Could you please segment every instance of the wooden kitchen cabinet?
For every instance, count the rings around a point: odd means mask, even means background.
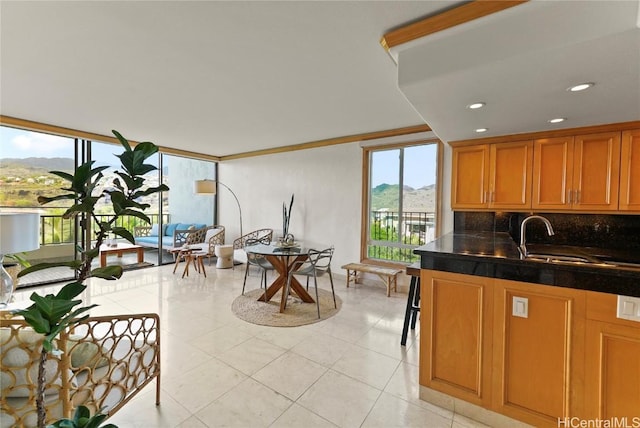
[[[511,209],[531,209],[531,188],[533,145],[533,141],[521,141],[508,143],[460,147],[453,148],[452,208],[457,209],[471,209],[486,208],[498,210]]]
[[[473,146],[457,147],[453,148],[452,193],[452,207],[455,209],[470,209],[487,208],[487,203],[486,198],[488,194],[489,176],[489,159],[490,153],[488,145],[475,145]]]
[[[533,191],[532,208],[536,210],[575,210],[592,212],[601,211],[613,211],[618,209],[618,195],[620,171],[620,132],[609,132],[596,134],[579,135],[572,137],[562,137],[534,140]]]
[[[533,141],[522,141],[518,142],[499,144],[492,144],[490,148],[490,165],[489,208],[500,210],[507,209],[527,209],[531,207],[531,192],[533,148]]]
[[[578,351],[584,347],[585,299],[584,292],[579,290],[502,280],[494,280],[494,307],[493,372],[493,409],[500,413],[526,422],[536,426],[557,426],[558,418],[581,416],[583,403],[581,375],[584,369],[583,353]],[[526,314],[513,308],[527,306]],[[527,302],[519,305],[513,301]]]
[[[632,423],[634,417],[640,419],[640,323],[616,318],[617,296],[603,293],[587,292],[587,318],[585,346],[585,354],[586,416],[591,419],[606,419],[627,417],[628,423]]]
[[[623,211],[640,211],[640,129],[627,131],[622,132],[621,153],[620,178],[620,186],[619,209]]]
[[[573,137],[560,137],[556,138],[534,140],[533,187],[533,193],[532,208],[542,210],[567,209],[570,205],[570,195],[573,172],[573,163],[574,141]]]
[[[640,323],[617,318],[617,296],[612,294],[437,271],[422,269],[421,277],[420,385],[535,426],[558,427],[558,419],[568,418],[608,420],[625,417],[630,421],[640,417]],[[526,302],[526,316],[519,303],[523,298]]]
[[[420,380],[420,384],[444,393],[484,407],[490,406],[490,390],[493,305],[491,279],[487,278],[436,271],[421,270],[421,291]]]

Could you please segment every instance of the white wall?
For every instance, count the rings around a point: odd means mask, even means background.
[[[243,233],[265,227],[274,228],[274,238],[282,234],[282,203],[289,202],[292,192],[295,197],[289,232],[308,243],[318,246],[335,245],[334,265],[338,266],[360,260],[361,207],[362,199],[362,150],[357,142],[340,145],[227,161],[219,164],[219,179],[230,187],[237,195],[243,210]],[[225,189],[219,189],[219,222],[227,228],[226,241],[230,243],[239,236],[239,222],[237,206],[231,194]],[[442,230],[445,234],[453,229],[453,216],[450,208],[451,148],[445,143],[443,175],[443,200]]]
[[[169,213],[171,214],[170,221],[173,223],[198,223],[210,225],[213,224],[213,219],[214,195],[194,195],[194,181],[207,178],[214,179],[215,169],[215,164],[211,162],[197,160],[176,156],[167,156],[167,160],[169,172]]]
[[[243,210],[244,232],[266,227],[274,229],[274,238],[282,234],[282,205],[284,201],[288,205],[292,192],[295,196],[289,231],[307,244],[318,247],[334,245],[336,249],[333,264],[337,266],[360,259],[362,149],[356,143],[355,143],[228,161],[219,164],[219,180],[229,186],[236,193]],[[224,189],[218,191],[220,210],[220,223],[226,227],[226,239],[228,243],[239,236],[239,223],[237,205],[228,191]]]

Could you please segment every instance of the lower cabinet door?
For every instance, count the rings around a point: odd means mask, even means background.
[[[495,317],[494,331],[504,333],[494,337],[493,350],[493,408],[498,412],[537,426],[558,426],[558,419],[581,416],[583,401],[581,379],[584,367],[584,355],[580,352],[573,352],[583,348],[584,340],[584,328],[585,300],[584,293],[578,290],[502,280],[496,280],[494,284],[494,303]]]
[[[585,382],[587,386],[586,399],[586,409],[590,419],[626,421],[622,426],[640,426],[640,328],[599,321],[587,320],[586,347],[586,371]]]
[[[492,323],[492,288],[488,278],[434,271],[423,270],[421,278],[421,330],[420,383],[430,388],[487,408],[490,404],[490,394]]]

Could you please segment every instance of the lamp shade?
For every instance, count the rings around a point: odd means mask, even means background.
[[[0,214],[0,254],[4,255],[9,254],[35,250],[39,248],[39,237],[40,217],[39,213],[34,212],[14,213],[5,212]]]
[[[217,185],[216,181],[210,180],[196,180],[194,183],[194,193],[199,194],[211,194],[215,195],[217,192]]]

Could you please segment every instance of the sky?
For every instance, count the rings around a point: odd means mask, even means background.
[[[0,126],[0,158],[54,157],[74,158],[74,139],[70,138]],[[113,159],[113,163],[119,163],[113,154],[117,148],[112,145],[108,145],[98,144],[93,146],[94,157],[102,159]]]
[[[0,126],[0,158],[56,157],[69,158],[74,159],[74,139],[70,138],[47,134]],[[121,152],[121,146],[117,146],[112,144],[93,144],[92,145],[93,159],[99,159],[98,164],[102,165],[106,164],[115,165],[119,165],[119,161],[114,154]],[[149,161],[153,164],[158,163]]]
[[[418,188],[436,183],[437,155],[437,144],[431,144],[404,148],[404,184],[413,188]],[[390,149],[392,150],[378,151],[373,152],[373,166],[371,170],[371,187],[375,187],[383,183],[390,184],[397,184],[399,179],[399,149]]]

